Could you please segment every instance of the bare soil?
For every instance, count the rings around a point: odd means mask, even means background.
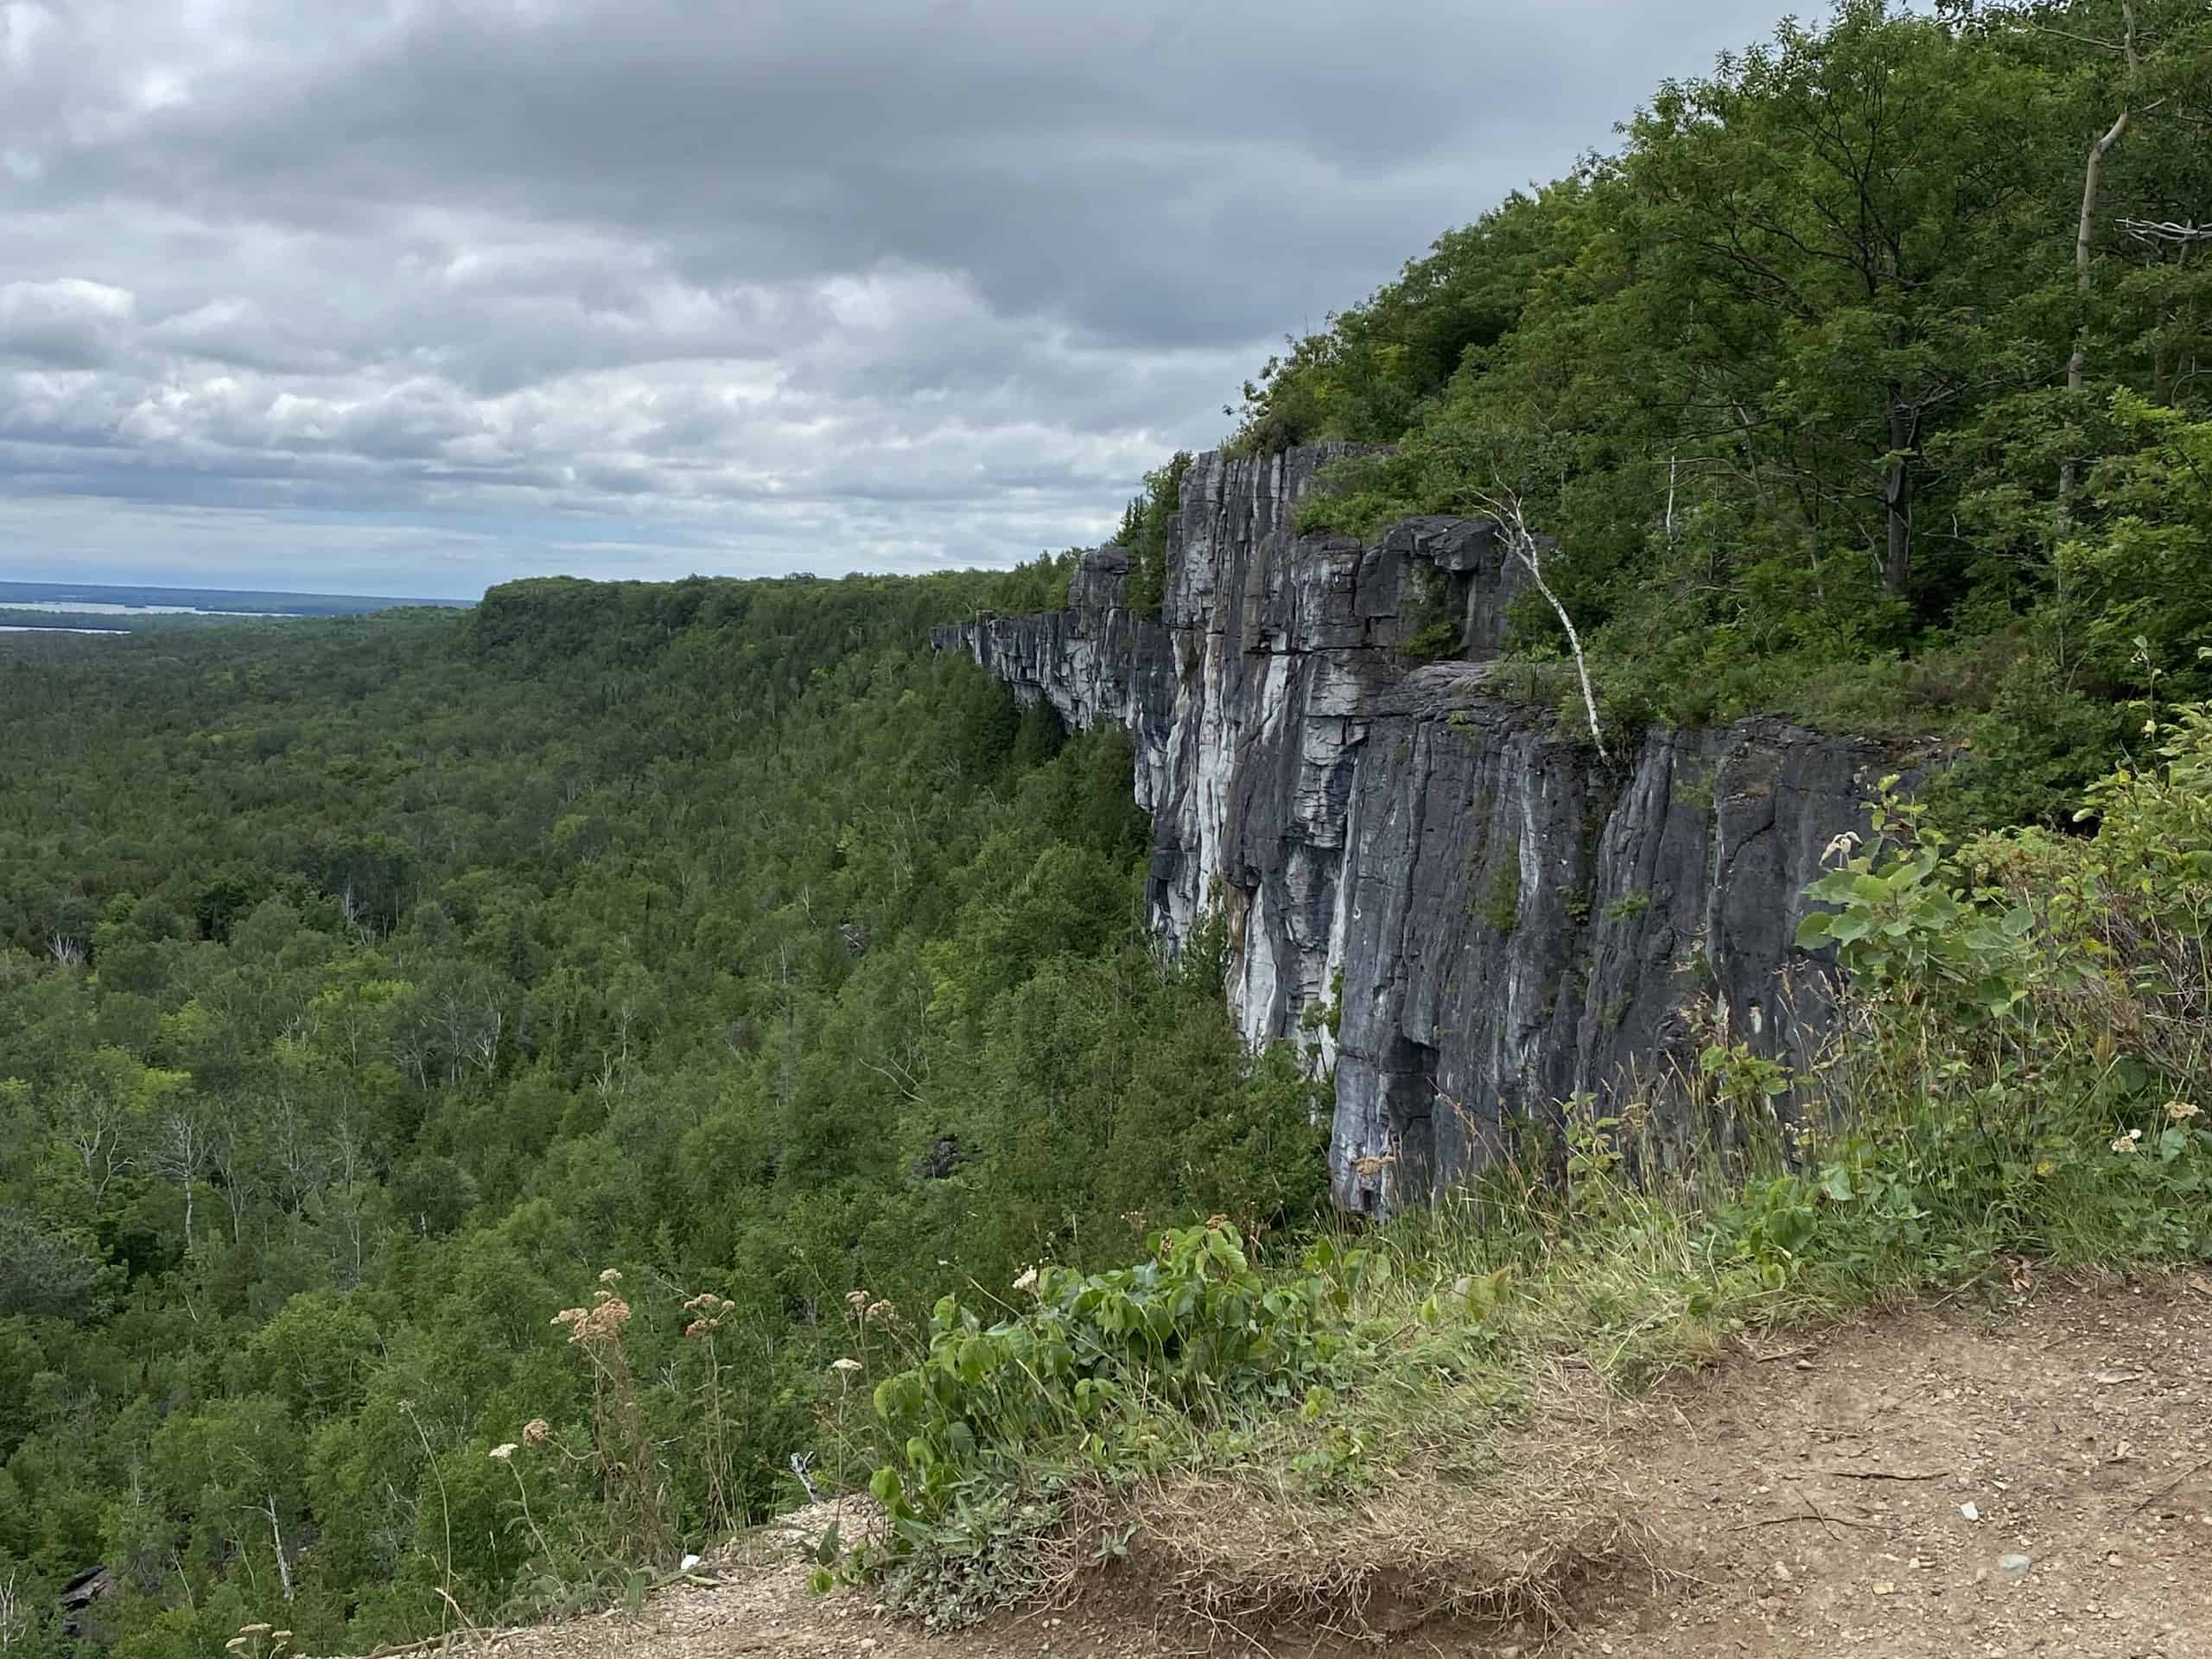
[[[1326,1624],[1234,1632],[1172,1620],[1129,1569],[1088,1581],[1070,1606],[1005,1618],[982,1630],[935,1637],[888,1618],[860,1591],[810,1598],[798,1553],[827,1518],[828,1506],[721,1553],[697,1570],[717,1582],[672,1584],[633,1614],[616,1612],[490,1636],[474,1644],[524,1659],[716,1659],[726,1655],[882,1659],[1121,1659],[1252,1649],[1300,1659],[1359,1651],[1503,1659],[1556,1655],[1711,1659],[2212,1659],[2212,1280],[2198,1274],[2137,1286],[2035,1288],[2022,1275],[2012,1295],[1965,1297],[1771,1344],[1611,1413],[1611,1456],[1598,1480],[1656,1545],[1593,1564],[1565,1586],[1565,1626],[1521,1631],[1414,1620],[1359,1644]]]

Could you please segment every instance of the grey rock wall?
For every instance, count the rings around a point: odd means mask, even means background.
[[[1400,522],[1376,541],[1295,533],[1294,504],[1344,446],[1308,446],[1266,458],[1199,457],[1185,479],[1160,618],[1136,617],[1126,607],[1128,556],[1113,547],[1084,556],[1064,613],[982,617],[938,634],[1078,728],[1113,720],[1134,735],[1136,798],[1155,823],[1148,899],[1155,923],[1177,947],[1212,910],[1230,928],[1230,1005],[1249,1041],[1298,1036],[1335,1075],[1332,1179],[1344,1207],[1379,1212],[1430,1198],[1496,1153],[1516,1118],[1552,1116],[1578,1092],[1615,1103],[1630,1089],[1665,1103],[1652,1081],[1694,1044],[1690,1006],[1704,999],[1734,1035],[1776,1055],[1801,1052],[1823,1012],[1821,975],[1790,944],[1823,849],[1838,831],[1858,826],[1884,757],[1875,745],[1758,720],[1708,731],[1656,730],[1609,770],[1548,712],[1499,696],[1494,662],[1522,577],[1487,521],[1431,517]],[[1449,658],[1416,666],[1400,646],[1416,639]]]

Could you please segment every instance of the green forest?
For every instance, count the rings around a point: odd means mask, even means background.
[[[914,1312],[947,1288],[1007,1285],[1027,1262],[1118,1258],[1154,1226],[1220,1210],[1259,1228],[1311,1218],[1325,1185],[1310,1082],[1244,1055],[1205,961],[1156,964],[1141,915],[1146,825],[1130,801],[1126,739],[1065,737],[971,664],[930,651],[925,629],[984,605],[1038,608],[1065,575],[1065,560],[996,577],[612,586],[552,580],[493,590],[477,611],[148,636],[0,659],[0,1575],[32,1609],[95,1561],[118,1575],[118,1650],[206,1654],[257,1616],[327,1653],[440,1628],[451,1598],[480,1622],[607,1593],[664,1540],[613,1534],[583,1451],[529,1493],[531,1529],[516,1522],[508,1470],[486,1454],[537,1420],[588,1440],[592,1375],[550,1322],[619,1267],[667,1478],[653,1512],[694,1544],[798,1501],[793,1452],[838,1483],[835,1359],[850,1345],[847,1296]],[[702,1294],[732,1303],[706,1340],[685,1338]]]
[[[603,1603],[731,1530],[872,1477],[926,1607],[959,1611],[1021,1582],[1006,1552],[1058,1513],[1039,1494],[1265,1454],[1315,1491],[1354,1494],[1410,1410],[1505,1410],[1510,1355],[1575,1351],[1602,1371],[1649,1376],[1743,1328],[1974,1276],[2008,1253],[2106,1264],[2202,1261],[2212,1249],[2206,943],[2211,916],[2212,390],[2212,22],[2199,0],[2064,0],[1912,12],[1851,0],[1651,99],[1602,154],[1478,217],[1264,368],[1230,412],[1243,450],[1331,437],[1390,447],[1338,467],[1304,522],[1364,533],[1408,512],[1524,512],[1616,728],[1778,712],[1826,728],[1949,740],[1951,765],[1824,880],[1819,927],[1852,974],[1849,1056],[1800,1084],[1834,1135],[1760,1141],[1662,1196],[1612,1117],[1532,1152],[1528,1177],[1348,1246],[1326,1221],[1326,1084],[1290,1052],[1247,1052],[1222,1005],[1218,939],[1165,961],[1142,913],[1147,836],[1121,734],[1071,734],[927,633],[942,621],[1060,603],[1072,561],[924,578],[505,585],[475,609],[0,642],[0,1648],[65,1653],[60,1586],[97,1563],[114,1584],[82,1637],[132,1659],[212,1655],[257,1622],[324,1654]],[[1125,520],[1138,603],[1155,603],[1183,456],[1150,474]],[[1757,1123],[1792,1081],[1726,1044],[1702,1058],[1702,1103]],[[1525,607],[1515,651],[1540,665],[1567,650],[1552,610]]]

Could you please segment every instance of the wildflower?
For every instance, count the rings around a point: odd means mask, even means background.
[[[266,1623],[254,1623],[242,1626],[239,1634],[243,1637],[256,1637],[269,1634],[273,1627]]]
[[[1012,1288],[1017,1291],[1030,1291],[1035,1287],[1039,1277],[1037,1269],[1033,1265],[1027,1268],[1013,1282]]]
[[[710,1336],[718,1331],[723,1320],[734,1308],[734,1303],[711,1292],[703,1292],[682,1303],[683,1309],[697,1316],[685,1327],[683,1336],[691,1340]]]
[[[1833,837],[1823,850],[1822,862],[1847,861],[1854,849],[1861,843],[1861,838],[1856,832],[1846,830]]]
[[[603,1270],[598,1276],[600,1284],[612,1286],[620,1283],[623,1276],[619,1269],[611,1267]]]
[[[601,1291],[590,1308],[576,1307],[562,1310],[550,1323],[568,1328],[572,1346],[618,1338],[632,1312],[627,1302]]]
[[[2195,1103],[2177,1099],[2166,1102],[2164,1110],[2166,1116],[2171,1122],[2180,1123],[2199,1116],[2199,1109]]]
[[[849,1357],[841,1357],[831,1363],[830,1369],[835,1372],[848,1373],[856,1372],[863,1369],[859,1362]]]
[[[490,1450],[488,1455],[492,1459],[505,1462],[512,1459],[518,1447],[515,1443],[509,1442],[502,1444]]]
[[[862,1288],[855,1288],[847,1293],[844,1300],[849,1309],[849,1317],[856,1319],[864,1317],[866,1308],[871,1299],[868,1292]]]
[[[541,1417],[531,1420],[523,1428],[523,1440],[524,1444],[534,1446],[543,1444],[551,1439],[552,1431],[550,1423]]]
[[[880,1300],[869,1304],[863,1314],[863,1324],[897,1325],[898,1314],[894,1305],[887,1300]]]
[[[2136,1143],[2142,1138],[2142,1129],[2136,1128],[2129,1130],[2119,1136],[2112,1143],[2111,1149],[2115,1153],[2124,1154],[2133,1154],[2136,1149]]]

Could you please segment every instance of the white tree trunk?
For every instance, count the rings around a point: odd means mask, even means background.
[[[2087,156],[2075,247],[2077,295],[2084,301],[2084,314],[2078,326],[2067,367],[2068,390],[2078,392],[2084,385],[2088,323],[2085,304],[2093,289],[2092,238],[2105,158],[2127,131],[2134,113],[2131,104],[2140,76],[2133,0],[2122,0],[2124,30],[2122,48],[2126,66],[2126,103],[2108,130],[2091,145]],[[2075,459],[2069,455],[2061,465],[2060,512],[2069,516],[2079,469]]]
[[[285,1548],[273,1492],[269,1494],[263,1512],[270,1522],[275,1555],[283,1599],[289,1605],[294,1599],[294,1581],[290,1565]]]
[[[1519,496],[1508,489],[1495,499],[1482,503],[1496,518],[1514,553],[1528,570],[1539,592],[1553,609],[1566,632],[1575,662],[1590,734],[1600,760],[1610,764],[1610,756],[1603,741],[1599,717],[1582,646],[1578,632],[1565,607],[1549,587],[1543,574],[1537,539],[1527,524]]]

